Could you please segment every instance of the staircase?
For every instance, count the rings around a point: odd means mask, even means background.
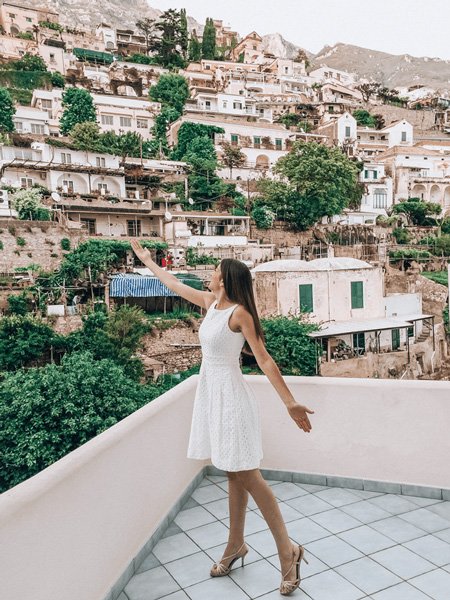
[[[422,331],[418,337],[416,338],[416,342],[419,343],[426,341],[430,335],[430,334],[432,330],[432,326],[428,323],[424,323]]]

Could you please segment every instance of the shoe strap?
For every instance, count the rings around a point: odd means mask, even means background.
[[[291,571],[294,566],[300,563],[301,551],[300,549],[300,552],[298,560],[293,560],[289,568],[286,572],[282,577],[283,583],[292,583],[288,581],[285,582],[284,580],[287,574]]]
[[[238,550],[234,553],[228,556],[222,557],[222,558],[219,564],[224,560],[235,557],[236,555],[240,553],[240,551],[244,548],[245,544],[246,546],[245,541]]]

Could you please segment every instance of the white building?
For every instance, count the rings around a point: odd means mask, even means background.
[[[26,135],[32,135],[47,136],[50,134],[49,123],[49,119],[47,111],[27,106],[17,105],[15,113],[13,117],[15,128],[17,132]]]
[[[356,79],[355,74],[350,73],[333,68],[332,68],[325,65],[311,71],[310,70],[309,76],[312,80],[320,84],[329,83],[333,83],[340,84],[344,86],[351,86],[355,84]]]
[[[213,113],[237,117],[253,117],[259,121],[273,122],[273,114],[271,109],[258,106],[257,99],[248,93],[241,90],[242,94],[233,94],[210,91],[206,91],[196,90],[191,99],[187,101],[185,108],[185,114],[200,112],[207,114]]]

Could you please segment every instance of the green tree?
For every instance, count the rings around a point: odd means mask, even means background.
[[[156,116],[152,130],[153,139],[148,142],[147,147],[151,156],[161,159],[169,157],[169,148],[167,138],[167,134],[170,124],[179,118],[180,114],[176,109],[170,107],[166,107],[161,110],[161,112]]]
[[[156,24],[156,20],[146,17],[138,20],[135,24],[138,30],[143,34],[145,38],[147,54],[148,54],[156,40],[156,31],[157,33]]]
[[[65,86],[65,79],[63,75],[59,72],[53,72],[51,75],[51,82],[53,87],[60,88],[64,88]]]
[[[229,169],[230,175],[230,180],[232,177],[232,172],[233,168],[240,168],[244,166],[246,162],[247,158],[239,146],[234,146],[228,142],[224,142],[221,144],[222,148],[221,162]]]
[[[102,139],[99,127],[97,123],[92,121],[83,121],[85,122],[76,123],[70,132],[70,136],[75,149],[88,152],[91,151],[103,151]]]
[[[13,117],[16,111],[14,104],[9,91],[5,87],[0,87],[0,133],[6,133],[13,132],[15,128],[13,120]]]
[[[207,18],[206,21],[202,41],[202,57],[205,59],[214,60],[216,53],[216,30],[214,26],[214,22],[212,18]]]
[[[423,226],[436,225],[436,219],[432,217],[441,215],[442,209],[440,204],[422,201],[421,199],[415,197],[399,202],[393,206],[392,211],[395,215],[401,213],[405,214],[408,220],[412,225]]]
[[[312,226],[324,217],[330,217],[341,212],[361,189],[358,180],[359,167],[346,157],[339,148],[330,148],[314,142],[296,142],[289,153],[280,159],[274,167],[275,174],[279,176],[279,180],[264,180],[260,185],[261,196],[260,203],[268,206],[276,212],[282,207],[286,219],[297,229],[304,230]]]
[[[189,195],[196,202],[200,203],[199,208],[204,208],[212,202],[227,194],[227,187],[223,182],[216,174],[218,162],[213,142],[209,137],[203,136],[196,137],[189,142],[182,160],[186,162],[190,165],[190,174],[188,175]]]
[[[317,351],[315,344],[308,335],[320,328],[315,324],[309,323],[301,318],[293,316],[288,317],[282,316],[277,316],[270,318],[262,319],[261,323],[264,332],[266,345],[268,351],[280,369],[283,375],[294,375],[311,376],[316,374]]]
[[[184,62],[181,55],[181,45],[184,41],[182,30],[181,13],[175,9],[169,9],[162,13],[159,20],[156,24],[156,28],[160,34],[151,42],[151,50],[155,51],[162,64],[167,67],[173,66],[184,67]]]
[[[4,491],[37,473],[137,410],[162,392],[157,386],[143,386],[127,377],[122,367],[109,359],[97,360],[88,352],[78,352],[64,357],[60,366],[50,365],[40,368],[22,370],[6,375],[0,386],[0,444],[2,455],[0,471],[0,491]]]
[[[20,189],[12,195],[11,200],[13,208],[17,211],[19,220],[35,220],[46,221],[50,219],[50,212],[42,204],[42,193],[39,188]]]
[[[188,52],[189,41],[188,24],[187,20],[186,9],[182,8],[180,11],[180,42],[179,40],[182,55],[184,60],[186,60]]]
[[[201,60],[202,56],[202,47],[201,43],[198,39],[195,29],[190,36],[188,51],[188,57],[189,61],[193,62],[197,62]]]
[[[269,207],[265,205],[255,204],[255,205],[252,211],[251,216],[255,222],[256,226],[260,229],[266,230],[271,228],[274,222],[276,215]]]
[[[216,126],[207,125],[189,122],[183,122],[178,130],[177,145],[172,154],[172,160],[182,160],[182,157],[186,154],[188,146],[192,140],[198,137],[207,137],[213,142],[215,134],[220,134],[224,133],[224,129]]]
[[[370,98],[374,95],[377,95],[380,88],[381,88],[381,84],[377,83],[364,83],[357,86],[356,85],[356,89],[360,91],[362,95],[365,102],[368,102]]]
[[[373,128],[376,126],[376,121],[375,117],[366,110],[358,109],[353,112],[353,116],[356,120],[358,125]]]
[[[162,74],[155,85],[150,88],[150,97],[153,101],[161,103],[163,108],[169,107],[177,110],[179,114],[181,114],[187,99],[189,98],[189,87],[186,79],[181,75],[169,73],[170,74]]]
[[[28,53],[25,53],[19,60],[10,62],[11,68],[20,71],[26,71],[43,72],[47,72],[47,66],[44,60],[41,56]]]
[[[62,96],[62,104],[64,110],[60,120],[60,130],[62,134],[69,134],[77,123],[92,122],[96,122],[96,111],[92,96],[86,89],[73,87],[67,89]]]

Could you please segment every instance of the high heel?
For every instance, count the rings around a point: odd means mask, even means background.
[[[299,554],[297,560],[295,560],[295,554],[294,559],[286,573],[282,576],[282,580],[279,591],[281,595],[287,596],[294,592],[299,586],[301,581],[300,572],[300,564],[303,559],[308,565],[308,561],[304,555],[305,551],[302,545],[298,545]],[[296,579],[293,581],[284,581],[284,578],[289,574],[291,570],[295,565],[296,569]]]
[[[219,563],[215,563],[211,569],[210,573],[211,577],[220,577],[225,576],[229,574],[234,563],[241,557],[241,566],[244,567],[244,563],[245,557],[248,552],[245,542],[244,542],[237,552],[231,555],[223,557]],[[232,558],[228,566],[224,565],[222,561],[226,560]]]

